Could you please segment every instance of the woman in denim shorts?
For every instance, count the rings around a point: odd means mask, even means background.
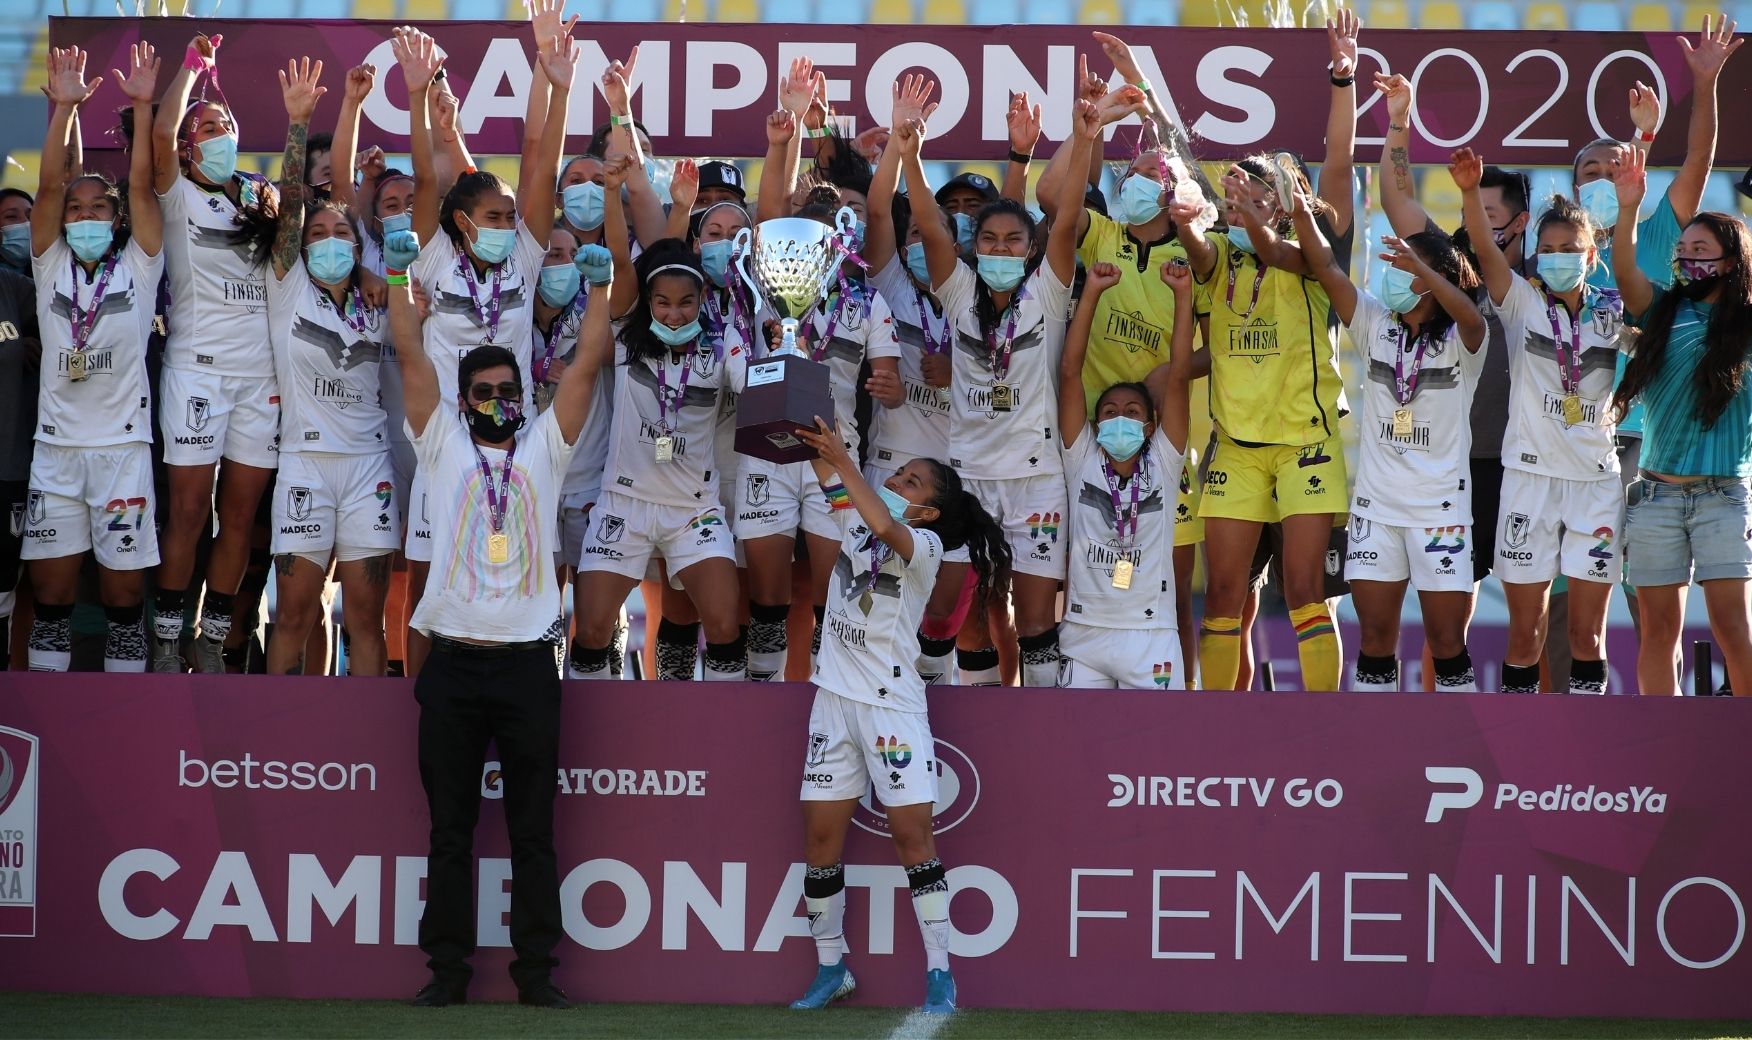
[[[1626,311],[1641,331],[1613,405],[1622,413],[1639,394],[1647,407],[1639,479],[1629,487],[1624,544],[1625,577],[1637,590],[1643,616],[1637,675],[1643,695],[1676,695],[1679,685],[1674,665],[1683,617],[1684,591],[1694,578],[1703,589],[1713,635],[1725,659],[1731,688],[1752,693],[1752,494],[1752,381],[1747,372],[1752,346],[1752,239],[1744,223],[1723,213],[1701,212],[1685,227],[1677,248],[1671,289],[1658,288],[1635,266],[1635,219],[1621,219],[1614,230],[1613,260]],[[1646,184],[1641,154],[1635,153],[1616,175],[1621,212],[1635,213]]]

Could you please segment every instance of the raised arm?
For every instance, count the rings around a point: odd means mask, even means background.
[[[613,262],[609,250],[599,244],[581,246],[574,261],[588,286],[589,297],[580,329],[573,364],[568,366],[555,391],[552,406],[563,437],[568,444],[575,444],[593,404],[591,397],[606,355],[612,353],[612,334],[610,330],[610,285],[613,275]],[[594,406],[601,407],[603,402],[594,402]]]
[[[1619,218],[1613,230],[1612,269],[1626,314],[1631,316],[1643,314],[1653,301],[1654,287],[1648,276],[1640,269],[1636,259],[1637,213],[1646,191],[1646,160],[1642,150],[1632,149],[1625,159],[1614,171],[1614,181],[1619,204]]]
[[[428,94],[434,76],[443,62],[431,37],[417,31],[396,29],[392,39],[392,50],[402,70],[409,94],[410,144],[415,186],[412,229],[420,241],[425,241],[438,232],[440,199],[428,115]]]
[[[386,236],[384,244],[385,262],[390,271],[388,293],[390,327],[394,343],[407,345],[400,351],[405,415],[414,436],[419,438],[439,405],[439,385],[436,371],[427,352],[423,347],[422,319],[412,297],[410,280],[405,271],[419,254],[420,242],[412,231],[395,231]]]
[[[928,101],[935,85],[923,76],[908,74],[892,86],[891,126],[872,179],[866,207],[868,216],[863,255],[873,271],[880,271],[897,252],[903,251],[902,242],[907,229],[893,225],[893,203],[901,170],[901,149],[894,143],[898,128],[907,120],[917,120],[922,126],[938,106]]]
[[[1409,113],[1413,98],[1409,82],[1403,75],[1386,76],[1377,72],[1374,85],[1382,95],[1389,113],[1389,124],[1381,161],[1380,179],[1382,208],[1396,234],[1404,236],[1423,232],[1429,223],[1428,214],[1417,199],[1409,157],[1410,136]]]
[[[817,451],[817,457],[811,460],[819,481],[824,487],[833,483],[836,476],[847,492],[853,506],[873,535],[891,548],[898,557],[910,563],[915,545],[910,525],[895,520],[890,513],[887,504],[863,477],[855,461],[850,458],[840,431],[828,427],[824,420],[816,417],[816,430],[798,429],[795,435]]]
[[[1232,166],[1223,181],[1231,223],[1238,221],[1245,228],[1259,264],[1306,277],[1311,273],[1298,245],[1280,238],[1268,220],[1268,211],[1253,200],[1249,176],[1238,166]]]
[[[1070,285],[1075,275],[1077,245],[1080,239],[1080,226],[1085,217],[1082,209],[1083,185],[1074,178],[1062,178],[1058,191],[1057,210],[1067,218],[1053,220],[1047,235],[1046,260],[1055,275],[1066,285]],[[1067,144],[1072,152],[1070,161],[1072,170],[1078,168],[1101,138],[1102,128],[1101,115],[1096,105],[1085,100],[1078,100],[1073,120],[1073,138]]]
[[[1391,251],[1380,254],[1382,259],[1422,280],[1438,306],[1454,321],[1464,347],[1470,353],[1476,353],[1485,343],[1488,330],[1485,320],[1470,294],[1432,268],[1400,238],[1388,236],[1383,243]]]
[[[579,49],[568,32],[555,34],[540,42],[538,62],[550,86],[550,101],[533,168],[527,165],[520,170],[518,193],[521,203],[520,214],[526,229],[545,246],[555,220],[555,191],[560,171],[560,160],[565,140],[569,100]]]
[[[439,198],[444,197],[462,174],[476,168],[459,123],[460,102],[449,87],[447,77],[441,68],[427,94],[429,107],[427,116],[434,149],[435,182]]]
[[[131,240],[150,256],[159,256],[163,240],[162,211],[153,187],[153,135],[136,136],[130,157],[129,178],[129,224]],[[111,70],[119,86],[131,103],[134,126],[145,126],[150,121],[156,82],[161,62],[150,44],[142,41],[131,47],[129,71],[124,75],[121,70]],[[57,205],[50,211],[59,213],[61,207]]]
[[[944,226],[941,213],[926,178],[920,158],[920,151],[925,133],[925,125],[917,119],[911,119],[896,128],[891,138],[891,145],[900,150],[903,173],[907,181],[914,223],[918,228],[925,248],[926,262],[933,291],[945,284],[952,275],[960,261],[955,235]]]
[[[610,297],[610,317],[619,318],[630,312],[637,299],[639,289],[633,270],[626,214],[621,199],[621,188],[638,166],[630,156],[619,156],[604,163],[604,221],[602,229],[602,240],[610,251],[614,269],[613,287]]]
[[[1312,277],[1316,278],[1327,293],[1336,314],[1348,328],[1353,318],[1357,299],[1357,287],[1339,266],[1329,245],[1315,222],[1310,200],[1299,191],[1295,196],[1293,216],[1304,260]]]
[[[1330,74],[1331,84],[1325,155],[1319,175],[1318,195],[1332,210],[1327,219],[1335,234],[1342,235],[1349,230],[1353,217],[1353,194],[1352,175],[1357,103],[1357,94],[1354,81],[1357,67],[1357,40],[1362,22],[1350,7],[1340,7],[1327,22],[1331,63]]]
[[[331,175],[330,196],[333,201],[350,207],[354,206],[356,195],[354,183],[357,159],[359,118],[362,105],[374,86],[376,71],[375,65],[363,63],[348,70],[331,150]],[[282,187],[282,206],[286,196]],[[367,201],[371,195],[366,195],[360,202]]]
[[[1128,45],[1111,34],[1095,31],[1092,35],[1127,86],[1113,93],[1121,95],[1118,102],[1127,107],[1127,111],[1117,118],[1136,112],[1146,119],[1148,129],[1154,132],[1158,145],[1165,148],[1177,140],[1184,145],[1184,133],[1178,129],[1177,119],[1167,108],[1144,75]],[[1090,185],[1098,185],[1100,178],[1099,155],[1092,156]]]
[[[78,48],[51,49],[47,57],[47,83],[43,89],[53,108],[39,163],[39,185],[32,211],[32,254],[40,257],[62,233],[66,189],[69,181],[67,170],[68,140],[70,125],[78,106],[91,97],[101,85],[101,79],[85,82],[86,53]]]
[[[763,168],[757,205],[756,223],[788,215],[790,200],[796,188],[799,170],[804,119],[814,93],[816,74],[809,58],[794,58],[780,86],[780,108],[767,120],[768,151]]]
[[[157,115],[152,123],[152,138],[154,163],[152,183],[157,193],[164,194],[170,191],[179,173],[177,137],[196,77],[202,71],[213,66],[222,37],[197,34],[190,43],[183,65],[174,75],[161,101]]]
[[[1097,263],[1087,268],[1083,292],[1066,332],[1064,346],[1060,359],[1058,387],[1058,417],[1062,446],[1066,449],[1072,448],[1087,427],[1088,417],[1082,374],[1089,340],[1101,296],[1121,279],[1121,271],[1113,264]]]
[[[1159,274],[1174,294],[1176,307],[1168,361],[1156,367],[1146,378],[1158,418],[1158,422],[1171,444],[1182,454],[1186,451],[1190,422],[1190,383],[1193,377],[1195,309],[1193,281],[1190,265],[1176,258],[1162,264]]]
[[[1483,168],[1483,160],[1468,147],[1453,152],[1448,170],[1462,193],[1464,225],[1479,265],[1481,277],[1493,303],[1500,305],[1505,300],[1513,280],[1513,272],[1497,243],[1484,210],[1478,187]]]
[[[301,61],[288,60],[286,69],[279,72],[279,82],[289,122],[281,175],[278,223],[272,258],[276,279],[283,279],[297,259],[301,249],[307,190],[303,173],[305,164],[309,123],[316,104],[327,89],[318,85],[324,63],[304,57]],[[337,148],[331,155],[340,154]]]
[[[682,159],[676,163],[670,186],[671,202],[663,237],[668,238],[686,239],[690,227],[693,207],[698,197],[699,183],[699,167],[692,159]]]
[[[1706,14],[1698,42],[1695,47],[1682,35],[1678,40],[1693,76],[1694,86],[1685,160],[1668,189],[1668,198],[1678,222],[1682,227],[1690,222],[1699,210],[1713,161],[1717,137],[1717,82],[1725,61],[1744,43],[1744,38],[1733,38],[1735,24],[1723,17],[1718,25]]]
[[[1010,151],[1001,190],[1003,196],[1023,205],[1027,204],[1027,172],[1034,150],[1041,135],[1041,109],[1039,104],[1030,105],[1028,96],[1025,91],[1012,96],[1007,118]]]
[[[1175,224],[1177,240],[1186,251],[1196,280],[1202,284],[1214,274],[1217,258],[1217,249],[1196,226],[1195,218],[1200,214],[1202,206],[1180,201],[1171,196],[1169,207],[1171,218]]]

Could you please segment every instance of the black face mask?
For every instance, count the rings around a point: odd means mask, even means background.
[[[1680,283],[1675,283],[1674,288],[1684,298],[1694,301],[1701,300],[1709,295],[1721,281],[1722,275],[1718,273]]]
[[[510,440],[525,423],[521,405],[517,402],[495,398],[465,410],[465,418],[472,434],[491,444],[501,444]]]

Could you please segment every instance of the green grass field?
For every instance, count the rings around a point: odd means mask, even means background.
[[[0,994],[0,1037],[391,1037],[878,1038],[909,1035],[906,1026],[919,1024],[903,1009],[835,1008],[822,1014],[796,1013],[773,1007],[599,1004],[556,1013],[494,1003],[431,1011],[388,1002],[256,1000]],[[1597,1019],[1451,1018],[1095,1012],[1028,1012],[966,1010],[921,1035],[943,1040],[986,1038],[1162,1037],[1427,1038],[1704,1038],[1752,1036],[1752,1022]]]

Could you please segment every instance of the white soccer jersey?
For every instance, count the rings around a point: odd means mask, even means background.
[[[585,422],[580,434],[564,481],[563,494],[568,497],[600,491],[609,447],[610,422],[613,388],[613,373],[611,367],[603,366],[598,373]],[[544,334],[538,324],[532,324],[532,349],[535,359],[544,359],[551,343],[555,357],[569,365],[577,363],[578,335],[583,318],[587,290],[583,289],[573,305],[558,313],[548,333]]]
[[[895,469],[916,458],[947,459],[948,453],[952,388],[936,388],[925,382],[921,364],[927,350],[947,350],[954,334],[950,316],[939,312],[935,303],[913,284],[897,255],[871,279],[890,306],[900,355],[899,366],[904,402],[893,410],[878,404],[873,410],[870,461],[885,469]]]
[[[524,389],[524,409],[533,411],[533,386],[530,374],[534,301],[539,272],[547,249],[518,221],[516,243],[507,259],[477,277],[472,263],[442,230],[424,245],[409,271],[431,294],[431,312],[423,326],[423,345],[437,372],[441,401],[456,402],[460,359],[478,346],[489,344],[506,347],[516,358]]]
[[[76,266],[66,239],[57,237],[41,256],[32,258],[42,350],[35,441],[71,447],[95,447],[152,441],[149,389],[146,368],[147,341],[152,329],[156,288],[164,268],[164,255],[150,256],[132,239],[117,255],[100,300],[93,300],[106,265],[90,278]],[[73,322],[75,305],[90,325],[90,336],[78,361],[73,360]],[[81,364],[87,378],[75,380],[70,377]]]
[[[1548,308],[1547,294],[1516,273],[1504,302],[1494,308],[1502,321],[1510,356],[1511,388],[1508,424],[1501,457],[1505,468],[1573,480],[1604,480],[1619,473],[1611,406],[1619,342],[1624,330],[1622,305],[1616,295],[1588,287],[1580,314],[1580,358],[1573,362],[1579,369],[1580,422],[1565,423],[1564,404],[1566,392],[1560,363],[1570,363],[1575,324],[1561,301]],[[1563,341],[1561,362],[1557,340]]]
[[[949,463],[965,477],[988,480],[1062,474],[1057,427],[1058,368],[1066,329],[1070,290],[1044,261],[1019,289],[1021,303],[1011,305],[1015,318],[1013,335],[1009,313],[1000,316],[990,344],[983,335],[975,309],[977,274],[962,264],[936,292],[946,312],[954,317],[957,334],[953,352],[953,382]],[[1007,335],[1010,348],[1008,368],[1000,381],[990,362],[994,343],[1001,359]],[[1009,412],[992,408],[994,387],[1000,383],[1008,388],[1013,403]]]
[[[730,300],[726,290],[708,286],[699,317],[706,334],[700,349],[713,351],[715,356],[722,359],[728,346],[747,343],[756,314],[749,308],[740,308]],[[715,452],[720,487],[729,488],[727,483],[735,480],[741,465],[741,458],[735,450],[736,413],[739,395],[729,386],[720,389]],[[726,513],[732,512],[733,505],[726,501]],[[738,290],[745,294],[746,286]],[[738,298],[747,303],[745,296]]]
[[[480,459],[485,459],[495,495],[504,480],[505,450],[475,444],[454,411],[441,403],[414,442],[426,481],[427,507],[432,529],[431,576],[409,624],[419,632],[495,642],[520,642],[541,639],[561,614],[561,596],[553,565],[558,546],[555,520],[559,505],[561,480],[572,452],[551,412],[540,416],[516,434],[509,484],[509,496],[500,530],[506,539],[504,560],[494,561],[488,490]]]
[[[169,192],[158,197],[163,213],[164,241],[170,285],[169,328],[163,364],[167,367],[225,375],[260,378],[273,368],[267,314],[268,249],[254,250],[249,232],[237,223],[238,208],[222,190],[206,190],[179,173]],[[243,177],[241,191],[250,196],[262,189],[258,181]]]
[[[1472,524],[1470,488],[1471,404],[1485,360],[1484,347],[1475,353],[1466,350],[1455,325],[1437,342],[1426,344],[1409,403],[1397,404],[1395,358],[1409,382],[1417,356],[1416,344],[1393,313],[1370,294],[1359,290],[1348,334],[1365,364],[1360,403],[1358,458],[1351,513],[1377,522],[1409,528]],[[1411,410],[1410,430],[1396,436],[1394,416],[1400,407]]]
[[[385,312],[364,306],[357,296],[348,299],[348,314],[339,312],[326,291],[311,280],[301,258],[293,262],[283,279],[269,273],[270,325],[281,404],[281,452],[367,455],[387,450],[387,418],[380,401],[381,336],[388,324]]]
[[[926,713],[925,685],[914,663],[919,653],[918,632],[944,551],[940,538],[931,531],[914,528],[912,559],[905,561],[874,537],[855,510],[842,511],[844,534],[829,585],[821,644],[811,681],[823,689],[855,701],[918,714]]]
[[[855,287],[851,293],[834,297],[834,305],[825,300],[804,326],[803,336],[810,354],[828,366],[836,420],[844,433],[850,454],[856,459],[859,453],[859,429],[854,417],[858,395],[862,388],[859,372],[866,359],[899,358],[901,354],[889,305],[878,292],[866,286]]]
[[[741,391],[746,377],[746,352],[741,345],[727,346],[722,362],[703,347],[680,357],[668,353],[658,360],[632,357],[617,336],[608,457],[602,480],[603,488],[631,498],[662,505],[690,507],[718,503],[719,476],[715,459],[721,390]],[[670,436],[670,460],[657,460],[658,437]]]
[[[1152,437],[1132,479],[1118,487],[1119,504],[1117,510],[1094,427],[1087,424],[1074,445],[1063,452],[1068,495],[1069,542],[1066,621],[1098,627],[1127,629],[1172,628],[1176,625],[1173,561],[1174,512],[1184,460],[1159,427]],[[1114,588],[1114,569],[1120,560],[1129,560],[1133,568],[1129,588]],[[1128,519],[1123,539],[1116,528],[1121,516],[1132,517],[1135,485],[1136,529]]]

